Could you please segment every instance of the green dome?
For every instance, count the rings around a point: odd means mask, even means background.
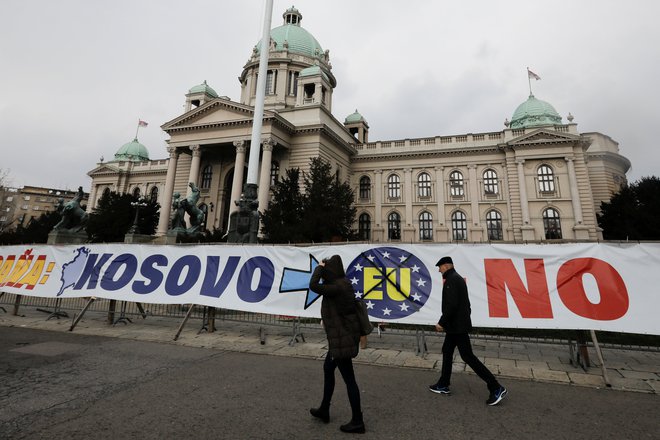
[[[299,76],[299,78],[303,78],[308,76],[321,75],[326,81],[330,82],[330,80],[326,74],[322,70],[318,65],[314,65],[316,66],[311,66],[300,71]]]
[[[197,85],[193,87],[189,90],[189,94],[198,93],[203,93],[208,95],[214,98],[218,97],[217,93],[209,86],[207,85],[206,80],[201,84]]]
[[[562,124],[562,119],[552,105],[544,101],[536,99],[531,93],[528,99],[517,107],[511,119],[510,128],[515,129],[520,128]]]
[[[366,121],[362,115],[356,109],[355,112],[345,118],[345,120],[344,124],[346,124],[358,122]]]
[[[149,159],[149,154],[147,148],[142,144],[138,142],[137,137],[133,141],[125,144],[119,149],[115,155],[115,160],[120,161],[135,161],[133,162],[148,161]]]
[[[270,37],[275,42],[277,50],[283,50],[285,41],[288,45],[288,51],[298,53],[312,57],[317,57],[325,53],[317,40],[306,30],[300,26],[300,21],[302,20],[302,16],[297,9],[292,6],[283,15],[285,21],[284,25],[275,28],[270,31]],[[256,52],[258,53],[261,47],[261,39],[256,46]]]

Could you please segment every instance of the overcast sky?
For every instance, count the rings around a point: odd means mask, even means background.
[[[357,108],[370,124],[369,141],[497,131],[528,96],[527,66],[543,78],[531,84],[535,96],[552,104],[563,118],[571,111],[580,132],[599,131],[620,143],[620,153],[631,160],[630,182],[649,175],[660,175],[660,147],[656,130],[660,122],[660,25],[660,2],[653,0],[557,0],[550,2],[499,0],[428,1],[360,0],[275,0],[271,27],[283,24],[282,13],[293,4],[303,14],[302,24],[329,53],[337,83],[333,98],[333,114],[341,121]],[[3,0],[0,18],[0,169],[8,170],[11,184],[89,190],[90,178],[85,174],[94,168],[102,155],[107,162],[123,144],[134,139],[138,118],[150,123],[139,131],[139,141],[148,148],[151,159],[167,158],[162,124],[182,114],[186,91],[205,80],[221,95],[240,100],[239,74],[261,36],[264,0],[111,0]]]

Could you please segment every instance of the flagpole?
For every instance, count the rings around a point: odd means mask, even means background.
[[[272,18],[273,0],[265,0],[265,11],[263,21],[263,29],[261,43],[255,101],[248,165],[247,179],[241,199],[234,202],[239,206],[239,210],[230,214],[228,233],[228,243],[258,243],[257,235],[259,230],[258,191],[258,174],[259,158],[261,147],[261,135],[263,120],[266,82],[270,41],[270,31]],[[237,228],[239,219],[245,224],[247,219],[248,227],[242,232]]]
[[[140,126],[140,121],[139,119],[136,130],[135,139],[139,138],[138,137],[138,134]]]
[[[529,69],[529,67],[527,67],[528,79],[529,88],[530,96],[532,96],[533,95],[531,87],[531,77]]]

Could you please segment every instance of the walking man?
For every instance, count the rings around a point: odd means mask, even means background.
[[[470,341],[469,334],[472,328],[471,319],[471,310],[466,281],[455,271],[452,258],[445,255],[436,264],[444,280],[442,295],[442,315],[435,328],[439,332],[445,331],[445,338],[442,349],[443,359],[441,375],[437,383],[430,386],[430,391],[440,394],[451,394],[449,387],[452,370],[453,355],[455,348],[458,348],[461,358],[486,384],[490,393],[486,403],[492,406],[499,404],[508,392],[497,380],[489,370],[473,353]]]

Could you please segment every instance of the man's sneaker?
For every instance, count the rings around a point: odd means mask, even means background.
[[[429,390],[432,392],[440,394],[451,394],[450,388],[446,386],[442,386],[438,384],[434,384],[430,386],[429,385]]]
[[[488,405],[493,406],[499,404],[507,394],[507,389],[502,386],[501,385],[498,389],[490,393],[490,395],[487,401],[486,402]]]

